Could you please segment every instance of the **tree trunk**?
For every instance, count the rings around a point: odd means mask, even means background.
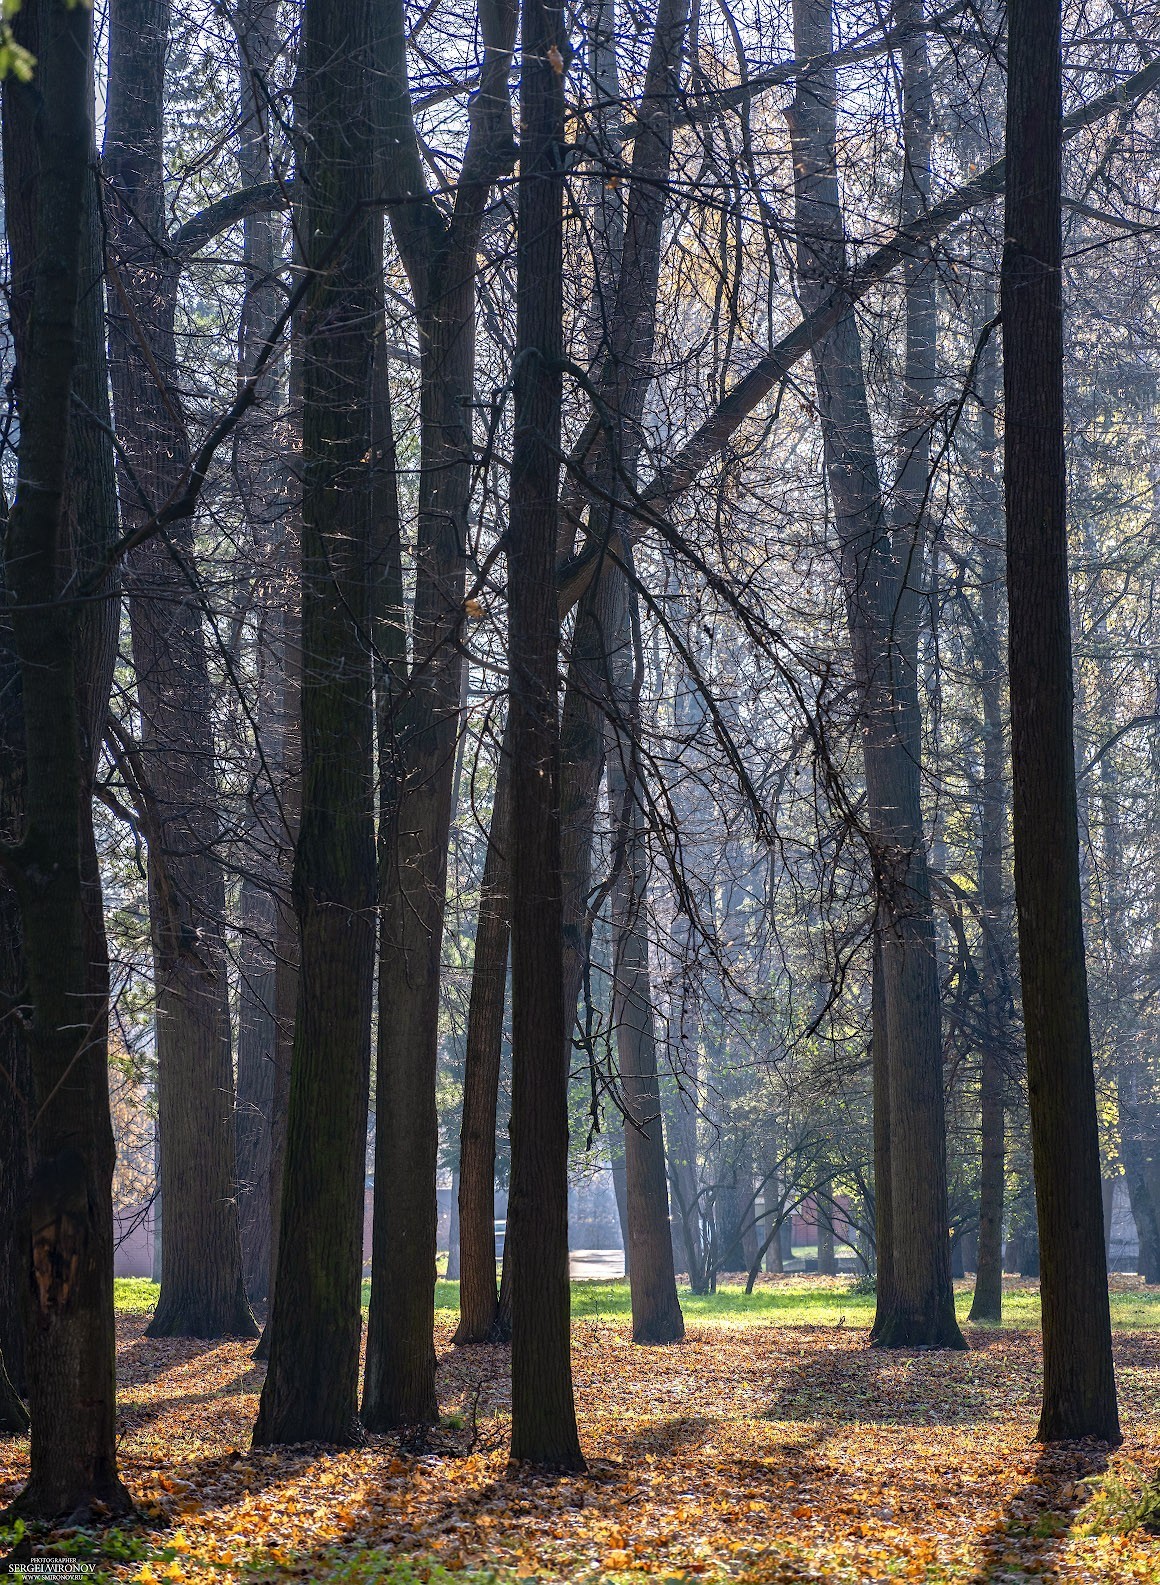
[[[382,132],[378,20],[374,0],[356,0],[341,9],[324,0],[306,0],[301,50],[302,173],[296,228],[312,283],[302,304],[302,806],[293,885],[300,953],[274,1300],[269,1335],[269,1366],[253,1437],[255,1445],[304,1441],[350,1443],[356,1439],[364,1189],[374,955],[373,688],[369,645],[375,470],[366,464],[374,442],[374,332],[381,304],[382,224],[371,204],[378,190]]]
[[[891,1207],[893,1266],[892,1306],[873,1335],[878,1346],[965,1347],[956,1321],[950,1274],[941,1034],[936,939],[922,820],[916,650],[918,591],[913,562],[919,559],[915,528],[909,529],[914,554],[898,557],[887,530],[862,369],[859,331],[849,308],[826,338],[812,349],[829,483],[838,529],[857,683],[860,689],[870,839],[878,900],[889,1071]],[[846,278],[846,262],[835,165],[836,87],[833,68],[817,68],[801,79],[789,114],[795,173],[799,291],[807,313],[822,305],[832,285]],[[794,7],[795,52],[811,60],[829,55],[833,42],[827,0],[798,0]]]
[[[27,1048],[33,1117],[25,1268],[29,1307],[28,1369],[32,1424],[30,1479],[5,1516],[90,1523],[99,1512],[123,1513],[132,1506],[116,1470],[111,1181],[114,1153],[107,1084],[108,974],[91,817],[92,701],[105,683],[96,667],[82,677],[81,666],[94,659],[84,640],[84,605],[62,599],[95,547],[82,537],[97,532],[106,550],[116,526],[106,519],[78,520],[79,533],[69,532],[70,395],[80,360],[92,353],[78,309],[81,286],[89,275],[92,208],[87,198],[92,144],[91,14],[84,8],[40,1],[26,8],[23,23],[36,41],[37,65],[35,262],[31,269],[21,413],[17,494],[6,536],[6,582],[21,683],[26,763],[26,814],[21,841],[4,850],[5,866],[19,898],[28,984]]]
[[[570,1294],[567,1227],[567,1065],[561,1060],[567,1031],[564,995],[557,677],[559,634],[556,581],[563,335],[564,86],[550,52],[559,60],[567,41],[562,7],[543,0],[524,0],[522,11],[520,97],[521,150],[518,202],[515,408],[509,541],[509,702],[513,764],[511,904],[513,1094],[511,1126],[511,1206],[521,1234],[512,1251],[512,1463],[579,1471],[585,1468],[576,1425],[570,1361]]]
[[[461,1277],[459,1194],[459,1171],[452,1172],[451,1196],[449,1215],[448,1248],[448,1257],[446,1275],[447,1281],[460,1281]]]
[[[249,532],[249,547],[259,563],[273,571],[257,633],[256,764],[239,904],[240,948],[238,1006],[236,1136],[239,1223],[246,1290],[251,1303],[267,1301],[270,1275],[272,1117],[277,1035],[276,997],[279,894],[288,894],[288,874],[278,862],[285,851],[281,789],[285,773],[282,695],[286,664],[284,613],[281,609],[287,546],[285,462],[271,408],[280,393],[282,360],[276,360],[261,382],[258,401],[234,432],[234,471]],[[278,48],[276,0],[245,0],[237,9],[239,104],[242,120],[236,156],[243,185],[252,187],[271,178],[271,163],[264,86]],[[239,342],[239,380],[247,378],[277,319],[276,232],[270,212],[248,215],[243,226],[243,254],[247,283]]]
[[[497,768],[491,823],[483,871],[467,1024],[460,1148],[459,1208],[460,1220],[460,1318],[454,1341],[460,1344],[497,1342],[498,1304],[495,1249],[495,1177],[497,1100],[500,1076],[509,937],[510,833],[510,732],[506,728]]]
[[[817,1207],[818,1271],[820,1275],[834,1275],[836,1270],[832,1204],[830,1197],[832,1185],[828,1183],[824,1186],[826,1192],[824,1197],[818,1200]]]
[[[514,160],[508,81],[517,18],[514,0],[480,8],[485,64],[469,112],[469,135],[450,221],[427,190],[408,90],[404,11],[401,0],[390,0],[385,19],[388,166],[393,181],[413,199],[390,209],[394,237],[410,279],[419,322],[421,367],[420,479],[412,665],[380,730],[380,763],[391,786],[393,808],[384,811],[380,836],[380,932],[373,1275],[362,1412],[365,1424],[374,1431],[437,1419],[433,1333],[438,1121],[435,1098],[439,1026],[439,993],[448,853],[463,663],[459,634],[464,614],[466,525],[473,466],[471,423],[475,359],[475,277],[480,229],[492,183]]]
[[[630,1284],[634,1342],[649,1344],[675,1343],[684,1337],[684,1323],[677,1294],[669,1219],[668,1190],[646,922],[648,856],[640,763],[639,659],[633,634],[639,623],[629,555],[626,570],[608,568],[609,596],[620,603],[620,622],[606,634],[607,668],[612,708],[607,725],[608,795],[613,835],[612,936],[612,1025],[615,1031],[624,1120],[625,1193],[628,1229],[626,1266]]]
[[[1041,1255],[1044,1381],[1039,1437],[1045,1441],[1090,1437],[1120,1441],[1102,1227],[1099,1152],[1082,921],[1072,714],[1073,690],[1068,588],[1062,358],[1061,123],[1060,10],[1058,0],[1024,0],[1009,16],[1005,246],[1002,267],[1009,621],[1015,871],[1032,1142]]]
[[[983,929],[981,987],[984,1039],[980,1077],[980,1188],[978,1256],[970,1320],[997,1323],[1002,1319],[1002,1228],[1005,1170],[1005,1089],[1004,1034],[1010,1023],[1010,998],[1006,991],[1005,952],[1008,926],[1004,878],[1004,834],[1007,828],[1006,765],[1000,620],[1002,522],[996,474],[995,412],[999,394],[997,349],[992,336],[979,361],[980,431],[979,435],[980,505],[976,529],[984,549],[980,577],[981,696],[984,736],[978,885]],[[993,290],[984,295],[983,322],[989,324],[994,312]]]
[[[258,1335],[244,1292],[236,1195],[231,1043],[224,939],[225,886],[217,849],[220,836],[212,722],[212,698],[199,601],[193,585],[193,523],[187,519],[141,545],[129,559],[130,619],[142,739],[134,763],[148,817],[150,914],[156,989],[155,1017],[164,1228],[161,1295],[148,1331],[151,1336]],[[110,362],[118,431],[122,443],[121,498],[125,529],[143,527],[185,479],[191,447],[178,391],[174,322],[180,264],[164,246],[164,69],[170,17],[169,0],[111,0],[105,157],[112,272]]]
[[[890,1119],[890,1073],[886,1016],[884,975],[879,929],[875,926],[872,957],[871,1018],[872,1097],[875,1204],[875,1274],[876,1312],[870,1335],[872,1341],[877,1339],[895,1308]]]

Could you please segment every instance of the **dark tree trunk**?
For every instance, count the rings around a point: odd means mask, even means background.
[[[468,1015],[460,1148],[459,1208],[460,1260],[460,1318],[454,1341],[463,1344],[497,1341],[498,1298],[494,1234],[497,1102],[500,1073],[509,940],[510,830],[510,735],[506,728],[496,774],[491,824],[483,872]]]
[[[1008,930],[1004,880],[1004,834],[1007,828],[1006,765],[1000,620],[1002,523],[995,466],[996,456],[995,411],[999,395],[997,351],[993,337],[981,356],[979,375],[980,429],[978,450],[980,505],[977,527],[984,548],[980,600],[981,671],[980,686],[984,736],[982,779],[979,887],[983,934],[981,983],[983,1039],[980,1081],[980,1189],[977,1270],[970,1320],[999,1323],[1002,1315],[1002,1228],[1005,1170],[1005,1092],[1004,1031],[1009,1027],[1010,999],[1006,989],[1005,954]],[[993,292],[985,293],[984,322],[994,317]]]
[[[1088,1437],[1120,1441],[1102,1224],[1099,1151],[1082,921],[1072,714],[1073,688],[1069,611],[1063,406],[1063,329],[1061,203],[1061,57],[1059,0],[1022,0],[1009,14],[1005,247],[1002,268],[1010,676],[1016,897],[1041,1268],[1044,1382],[1039,1438],[1045,1441]]]
[[[396,692],[380,740],[380,762],[391,787],[393,807],[383,813],[381,840],[377,1107],[373,1275],[362,1411],[365,1424],[375,1430],[436,1420],[433,1274],[436,1250],[437,1070],[440,977],[448,852],[463,660],[458,635],[463,618],[467,516],[472,474],[471,420],[475,356],[475,278],[480,226],[494,179],[510,168],[514,154],[508,82],[516,19],[515,0],[492,0],[479,11],[485,58],[480,87],[470,103],[468,140],[451,217],[446,221],[427,188],[408,94],[404,10],[400,0],[385,7],[387,142],[391,179],[411,200],[390,210],[394,237],[409,275],[419,322],[421,367],[420,496],[411,672]]]
[[[862,369],[859,331],[849,308],[812,352],[829,482],[841,548],[856,679],[860,690],[870,839],[878,900],[889,1071],[891,1208],[893,1268],[891,1306],[873,1336],[878,1346],[964,1347],[955,1316],[950,1273],[941,1033],[936,939],[921,807],[916,631],[919,591],[913,563],[918,559],[914,527],[903,530],[915,554],[897,555],[886,524]],[[795,173],[799,291],[807,314],[824,303],[830,288],[847,277],[836,171],[836,86],[833,68],[817,68],[801,79],[789,114]],[[794,7],[795,51],[810,60],[829,55],[833,42],[827,0],[798,0]]]
[[[225,886],[216,846],[220,838],[212,724],[212,697],[200,607],[193,583],[193,524],[187,519],[138,547],[129,560],[130,617],[141,729],[140,752],[128,755],[147,816],[150,915],[155,969],[158,1099],[164,1217],[161,1295],[148,1331],[153,1336],[257,1335],[245,1295],[236,1196],[231,1042],[224,939]],[[164,68],[170,16],[169,0],[111,0],[105,166],[111,193],[107,209],[112,250],[110,365],[119,436],[124,450],[120,495],[126,529],[142,528],[185,479],[191,447],[178,391],[174,322],[180,264],[164,246]]]
[[[517,334],[509,554],[509,715],[512,725],[511,928],[513,1069],[511,1207],[521,1235],[512,1250],[512,1462],[574,1471],[584,1469],[576,1424],[571,1372],[567,1200],[568,1141],[563,944],[557,683],[559,624],[555,571],[557,543],[563,337],[564,86],[559,62],[568,45],[562,8],[545,0],[524,0],[521,33],[519,214],[517,236]]]
[[[37,47],[35,264],[30,271],[25,367],[22,376],[18,492],[6,534],[6,585],[21,682],[26,768],[26,812],[21,841],[5,850],[6,867],[20,902],[28,991],[27,1047],[33,1116],[25,1273],[30,1322],[27,1340],[32,1432],[30,1477],[7,1515],[88,1523],[101,1511],[122,1513],[132,1506],[116,1470],[111,1181],[114,1153],[107,1084],[108,974],[90,813],[92,701],[104,683],[97,667],[82,678],[82,665],[94,658],[85,640],[84,602],[66,602],[60,594],[86,566],[86,535],[103,534],[105,550],[115,525],[80,518],[69,528],[70,394],[82,360],[91,351],[78,310],[80,287],[90,274],[91,24],[87,9],[40,1],[24,10]]]
[[[373,208],[381,150],[380,41],[374,0],[356,0],[341,9],[325,0],[307,0],[301,45],[302,175],[295,227],[312,280],[302,304],[302,542],[301,813],[293,885],[300,951],[274,1297],[268,1342],[269,1366],[253,1437],[255,1445],[314,1440],[344,1444],[356,1440],[364,1188],[374,954],[373,687],[369,643],[375,470],[366,463],[373,443],[374,335],[381,304],[382,224]]]

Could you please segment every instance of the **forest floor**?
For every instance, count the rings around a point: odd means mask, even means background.
[[[1095,1445],[1043,1450],[1033,1442],[1041,1371],[1036,1285],[1009,1282],[1003,1328],[968,1327],[969,1353],[876,1353],[865,1346],[873,1298],[851,1292],[849,1278],[767,1278],[748,1299],[738,1287],[701,1300],[683,1294],[690,1336],[684,1345],[643,1350],[631,1344],[624,1284],[575,1283],[573,1370],[588,1475],[551,1480],[506,1475],[508,1390],[506,1350],[451,1348],[456,1288],[438,1285],[441,1427],[407,1439],[375,1437],[348,1453],[312,1447],[248,1451],[262,1375],[247,1344],[147,1340],[142,1334],[156,1291],[149,1283],[119,1283],[120,1467],[142,1511],[138,1521],[102,1535],[78,1531],[33,1539],[35,1556],[59,1550],[89,1561],[99,1579],[162,1582],[333,1580],[341,1585],[503,1585],[526,1578],[599,1585],[685,1581],[859,1585],[864,1581],[1000,1582],[1035,1580],[1160,1581],[1160,1540],[1139,1522],[1160,1514],[1160,1290],[1116,1277],[1112,1301],[1124,1447],[1110,1457]],[[27,1442],[0,1439],[0,1504],[16,1491],[27,1461]]]

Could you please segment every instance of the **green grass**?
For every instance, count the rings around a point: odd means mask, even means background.
[[[714,1295],[697,1296],[681,1289],[682,1308],[689,1324],[736,1326],[759,1324],[782,1326],[870,1326],[876,1305],[872,1294],[852,1294],[849,1279],[820,1280],[807,1276],[759,1287],[748,1296],[741,1285],[722,1286]],[[626,1320],[631,1312],[629,1290],[626,1281],[585,1281],[572,1283],[572,1312],[575,1319],[591,1322]],[[1160,1290],[1113,1291],[1110,1302],[1113,1329],[1121,1330],[1160,1329]],[[121,1314],[147,1315],[156,1304],[158,1286],[144,1278],[122,1278],[115,1281],[115,1303]],[[1033,1288],[1016,1288],[1004,1294],[1004,1326],[1036,1329],[1040,1323],[1039,1294]],[[435,1291],[435,1307],[442,1320],[451,1319],[458,1311],[458,1283],[438,1280]],[[956,1284],[956,1305],[960,1320],[965,1322],[971,1301],[970,1284]],[[362,1298],[364,1309],[369,1302],[370,1283],[364,1280]]]

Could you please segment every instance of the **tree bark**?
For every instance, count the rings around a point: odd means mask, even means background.
[[[1001,274],[1005,407],[1005,470],[1015,869],[1032,1143],[1040,1244],[1044,1380],[1039,1436],[1044,1441],[1088,1437],[1120,1441],[1102,1227],[1099,1152],[1082,922],[1072,713],[1073,691],[1066,533],[1067,514],[1063,413],[1063,328],[1061,204],[1061,20],[1058,0],[1023,0],[1009,15],[1005,245]]]
[[[364,1189],[374,955],[373,691],[370,646],[374,470],[366,465],[374,439],[374,332],[381,304],[382,226],[371,205],[381,150],[381,43],[374,0],[336,7],[327,0],[306,0],[301,48],[302,172],[296,227],[311,284],[302,303],[302,806],[293,880],[300,955],[274,1299],[269,1335],[269,1366],[253,1436],[255,1446],[308,1440],[342,1444],[356,1441]]]
[[[577,1433],[571,1371],[567,1201],[568,1173],[567,1066],[561,1059],[567,1031],[564,991],[557,677],[559,634],[555,570],[557,548],[563,341],[564,56],[568,46],[562,7],[547,0],[525,0],[522,9],[520,100],[521,146],[517,240],[517,323],[509,554],[509,717],[512,723],[512,828],[511,915],[513,1074],[510,1207],[521,1234],[510,1252],[512,1299],[512,1463],[579,1471],[585,1467]]]
[[[80,288],[89,265],[87,221],[92,142],[91,13],[41,0],[26,9],[37,36],[37,69],[35,262],[31,274],[16,497],[6,536],[6,579],[13,638],[21,674],[26,773],[26,815],[21,841],[4,849],[5,865],[20,902],[28,986],[27,1040],[33,1116],[25,1273],[29,1291],[28,1369],[32,1423],[30,1479],[5,1516],[87,1523],[102,1510],[123,1513],[132,1506],[116,1467],[111,1179],[114,1153],[107,1084],[108,975],[89,798],[91,717],[84,704],[102,684],[97,671],[80,682],[82,605],[61,597],[85,559],[82,538],[69,532],[67,500],[71,395],[78,364]],[[108,535],[112,523],[82,525]]]
[[[856,677],[860,691],[870,839],[879,918],[889,1076],[892,1273],[891,1306],[873,1335],[877,1346],[965,1347],[955,1316],[951,1281],[938,965],[920,795],[920,752],[915,631],[918,594],[912,564],[917,557],[917,539],[908,528],[914,553],[901,558],[888,533],[866,398],[858,326],[849,308],[812,352],[829,484],[837,523]],[[824,303],[829,285],[847,278],[836,170],[836,87],[833,69],[817,68],[801,80],[789,114],[795,178],[799,292],[807,315]],[[795,51],[809,60],[829,55],[832,17],[826,0],[798,0],[794,7]]]
[[[258,1335],[245,1295],[236,1196],[231,1040],[224,938],[225,886],[217,848],[220,836],[209,673],[193,564],[193,523],[189,518],[147,541],[129,557],[130,619],[141,729],[138,765],[149,816],[149,895],[156,992],[155,1020],[164,1212],[161,1295],[148,1331],[151,1336]],[[149,521],[185,478],[191,450],[178,390],[174,322],[180,265],[165,246],[164,159],[164,69],[170,17],[169,0],[111,0],[105,156],[112,279],[110,357],[114,403],[122,448],[121,497],[124,527],[131,531]]]

